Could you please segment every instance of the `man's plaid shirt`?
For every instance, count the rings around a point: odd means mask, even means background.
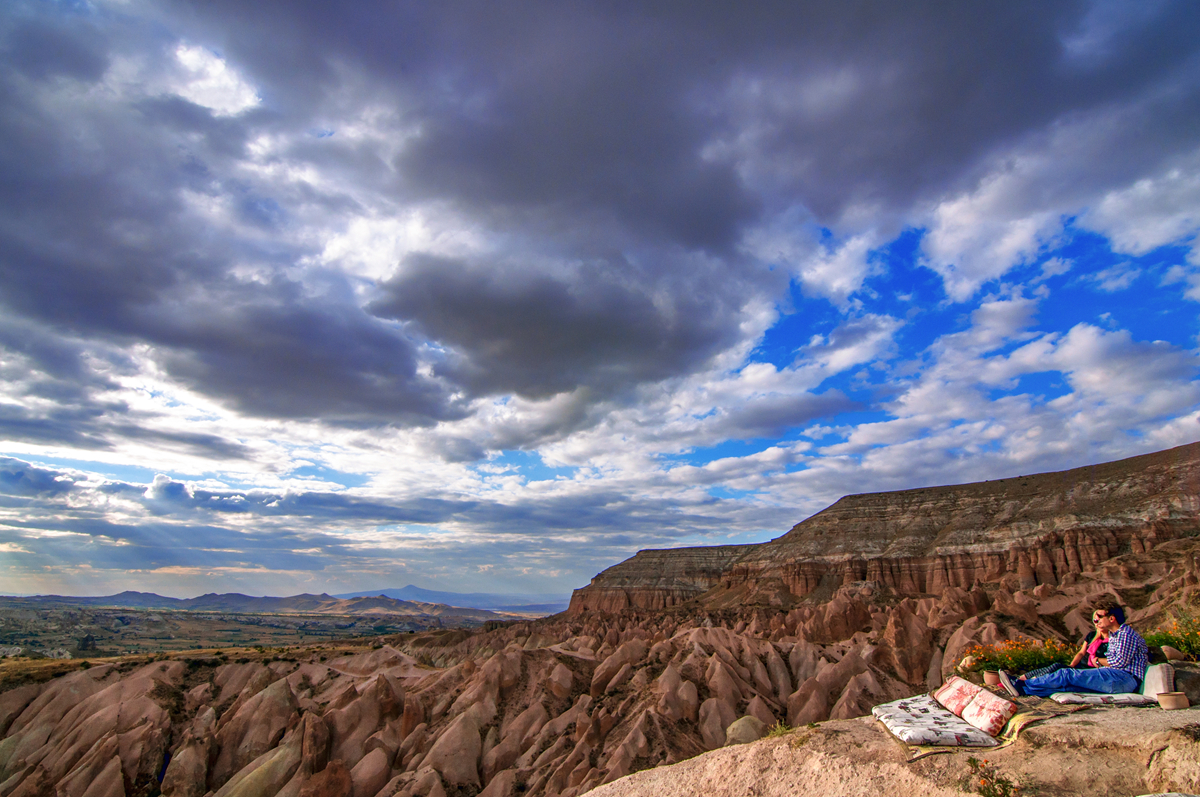
[[[1109,667],[1126,671],[1142,682],[1148,666],[1148,648],[1142,637],[1131,627],[1123,624],[1109,637],[1107,653],[1107,662]]]

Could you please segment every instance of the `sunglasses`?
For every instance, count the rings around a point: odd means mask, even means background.
[[[1106,619],[1107,619],[1108,615],[1097,615],[1099,616],[1094,616],[1092,620],[1093,624],[1097,624]]]

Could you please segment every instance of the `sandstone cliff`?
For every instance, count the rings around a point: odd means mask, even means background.
[[[947,587],[970,589],[974,583],[998,583],[1011,590],[1063,584],[1115,555],[1152,549],[1165,541],[1200,533],[1200,447],[1200,442],[1153,454],[1078,469],[980,483],[848,496],[798,525],[778,539],[760,545],[647,551],[604,571],[572,596],[570,613],[673,606],[694,598],[710,606],[760,604],[788,607],[807,595],[825,601],[838,587],[862,581],[879,583],[902,596],[940,595]]]

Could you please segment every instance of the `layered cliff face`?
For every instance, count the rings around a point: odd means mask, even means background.
[[[631,608],[655,610],[677,605],[697,597],[718,585],[732,566],[756,546],[750,545],[733,545],[659,550],[644,550],[627,560],[606,570],[595,578],[590,587],[575,591],[569,610],[573,614],[589,611],[619,612]]]
[[[788,606],[805,597],[826,598],[839,587],[861,581],[878,582],[902,596],[940,595],[947,587],[970,588],[976,581],[1025,590],[1041,584],[1059,585],[1121,553],[1147,551],[1168,540],[1200,534],[1200,443],[1143,456],[1067,471],[970,484],[848,496],[774,540],[760,545],[647,551],[605,571],[573,596],[570,611],[659,608],[698,598],[711,605],[758,604]],[[714,579],[712,569],[724,560],[723,571]],[[659,576],[671,572],[668,584]]]

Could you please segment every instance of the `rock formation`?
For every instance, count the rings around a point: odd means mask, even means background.
[[[1073,470],[971,484],[847,496],[775,540],[760,545],[645,551],[597,575],[589,586],[575,591],[569,611],[574,613],[674,606],[694,599],[711,606],[762,604],[789,607],[808,595],[826,601],[837,588],[857,582],[875,582],[902,596],[940,595],[947,587],[970,589],[975,582],[1001,584],[1010,590],[1061,585],[1117,554],[1146,551],[1168,540],[1200,533],[1200,447],[1199,443],[1152,454]]]

